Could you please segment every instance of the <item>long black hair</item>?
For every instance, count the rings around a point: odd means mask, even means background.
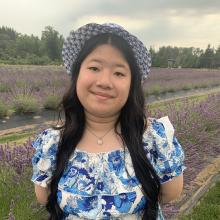
[[[127,42],[120,37],[113,34],[102,34],[88,40],[85,44],[72,68],[72,75],[70,88],[65,94],[60,105],[60,112],[63,111],[65,116],[65,123],[59,128],[61,134],[56,157],[56,167],[51,180],[50,189],[50,193],[46,207],[50,215],[49,220],[57,220],[62,219],[64,213],[59,206],[57,202],[57,193],[59,181],[67,165],[70,156],[74,151],[83,134],[85,126],[85,118],[84,109],[77,96],[76,89],[77,80],[81,64],[83,61],[97,46],[105,44],[110,44],[121,51],[128,63],[131,71],[131,84],[129,94],[127,101],[121,110],[120,115],[115,124],[115,132],[117,133],[116,127],[120,122],[121,128],[121,133],[120,135],[124,144],[129,150],[133,165],[135,174],[142,186],[142,190],[146,200],[146,204],[143,215],[143,219],[152,220],[156,219],[158,212],[158,203],[160,188],[159,178],[156,173],[153,167],[146,157],[146,153],[143,147],[142,138],[143,140],[143,134],[147,126],[146,122],[145,107],[145,99],[141,84],[141,76],[132,51]]]

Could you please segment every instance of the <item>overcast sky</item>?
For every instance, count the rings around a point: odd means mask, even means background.
[[[140,38],[148,48],[152,46],[157,49],[161,46],[179,46],[188,47],[193,46],[205,49],[209,43],[216,48],[220,45],[220,0],[128,0],[0,0],[0,26],[5,26],[13,28],[20,33],[29,35],[33,34],[40,37],[42,32],[46,26],[50,25],[61,34],[66,37],[71,30],[75,29],[84,24],[91,22],[101,23],[112,22],[119,24]]]

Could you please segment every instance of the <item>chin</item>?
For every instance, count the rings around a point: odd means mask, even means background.
[[[101,109],[97,110],[88,111],[88,113],[95,116],[96,117],[103,117],[101,118],[107,117],[111,117],[119,115],[120,112],[115,112],[105,111],[101,111],[99,110]]]

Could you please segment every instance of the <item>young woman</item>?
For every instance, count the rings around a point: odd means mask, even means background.
[[[90,23],[70,33],[64,44],[62,54],[65,66],[71,77],[71,85],[62,100],[61,105],[65,115],[65,120],[63,126],[56,128],[49,128],[39,133],[32,144],[36,151],[32,159],[33,167],[33,173],[32,180],[35,184],[36,197],[40,203],[46,205],[51,220],[64,219],[155,219],[159,220],[164,219],[161,210],[160,205],[175,199],[180,195],[183,187],[184,153],[182,148],[174,134],[174,129],[167,116],[159,119],[146,117],[142,83],[148,76],[150,65],[150,56],[144,44],[136,37],[132,35],[120,26],[115,24],[101,24]]]

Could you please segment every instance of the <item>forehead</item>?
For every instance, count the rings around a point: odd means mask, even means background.
[[[129,67],[129,65],[126,59],[121,51],[115,47],[109,44],[104,44],[98,46],[86,57],[84,61],[87,62],[103,62],[103,63],[107,62],[117,66],[124,66]]]

